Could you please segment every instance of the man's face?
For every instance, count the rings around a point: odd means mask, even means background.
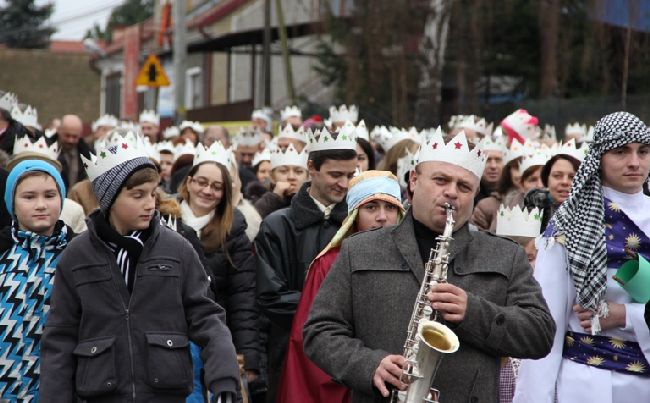
[[[485,170],[482,177],[485,182],[489,184],[496,184],[499,180],[501,176],[503,168],[503,156],[502,152],[498,151],[487,151],[487,158]]]
[[[149,138],[149,139],[152,144],[157,142],[158,140],[159,126],[149,122],[144,122],[140,124],[141,129],[144,135]]]
[[[650,170],[650,145],[638,143],[630,143],[606,152],[601,158],[601,173],[602,184],[623,193],[637,193],[642,190],[642,186],[649,174]]]
[[[251,121],[253,127],[256,127],[259,131],[266,132],[267,132],[267,123],[264,119],[256,118]]]
[[[446,223],[446,214],[445,203],[449,203],[455,208],[454,217],[455,222],[454,229],[458,229],[468,221],[473,209],[473,201],[479,186],[479,179],[469,171],[459,166],[450,163],[429,161],[421,163],[411,175],[409,185],[413,192],[412,205],[414,218],[435,232],[442,233]]]
[[[63,147],[68,148],[77,145],[81,136],[82,132],[82,125],[65,122],[61,125],[58,131],[58,137],[60,142]]]
[[[246,166],[251,166],[255,154],[260,148],[256,145],[238,145],[236,151],[236,157],[239,164]]]
[[[300,117],[294,116],[287,118],[282,127],[286,126],[286,124],[290,124],[293,128],[295,130],[297,130],[303,124],[303,120]]]
[[[335,160],[327,159],[321,166],[319,171],[315,169],[311,160],[308,161],[308,171],[311,178],[311,185],[312,189],[310,191],[312,195],[326,205],[338,203],[344,200],[347,194],[349,182],[353,177],[356,169],[357,161],[356,157],[349,160]]]

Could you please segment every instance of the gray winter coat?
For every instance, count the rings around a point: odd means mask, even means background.
[[[385,228],[353,235],[345,241],[336,261],[318,293],[304,328],[305,351],[310,358],[327,373],[353,390],[353,403],[384,401],[371,380],[382,358],[390,354],[402,354],[407,327],[423,276],[424,268],[414,233],[411,211],[397,227]],[[522,248],[515,243],[483,232],[470,232],[467,224],[453,234],[454,239],[451,244],[448,281],[466,291],[469,297],[464,322],[451,327],[460,339],[460,349],[456,352],[443,358],[433,384],[441,393],[441,401],[448,403],[498,402],[499,357],[543,358],[550,350],[555,332],[555,325]]]
[[[223,321],[225,311],[208,297],[208,278],[192,246],[182,236],[160,224],[157,214],[153,219],[154,228],[141,253],[136,269],[136,277],[132,294],[128,291],[114,255],[98,236],[91,219],[87,231],[72,241],[62,256],[57,267],[49,312],[41,344],[41,369],[40,402],[73,402],[75,394],[89,402],[143,402],[182,403],[192,388],[193,371],[189,348],[189,339],[202,347],[201,355],[205,368],[206,383],[212,391],[237,393],[239,373],[231,335]]]

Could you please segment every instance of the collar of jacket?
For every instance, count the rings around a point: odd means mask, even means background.
[[[103,213],[98,209],[91,213],[86,221],[88,230],[91,240],[104,244],[107,249],[108,247],[106,241],[99,236],[94,220],[95,216]],[[142,252],[145,253],[148,244],[155,241],[159,235],[161,226],[160,221],[160,214],[158,210],[156,210],[152,219],[151,224],[151,233],[148,238],[146,242]]]
[[[421,260],[417,242],[414,231],[414,220],[411,207],[406,213],[404,219],[395,227],[391,231],[392,238],[398,250],[399,250],[411,271],[415,274],[420,282],[424,276],[424,264]],[[468,246],[472,238],[469,228],[469,222],[467,222],[452,234],[453,239],[450,244],[449,255],[449,261],[452,262],[456,256]]]
[[[325,221],[323,212],[318,207],[308,192],[311,182],[305,182],[292,200],[290,209],[293,221],[296,229],[301,230],[305,228],[319,223]],[[340,226],[347,215],[347,205],[345,201],[336,204],[327,220]]]

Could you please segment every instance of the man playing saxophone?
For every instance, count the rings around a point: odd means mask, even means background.
[[[319,291],[304,329],[305,352],[324,371],[351,389],[353,402],[386,402],[391,389],[407,390],[409,384],[400,380],[405,366],[404,345],[416,298],[424,278],[424,266],[447,222],[446,203],[454,208],[453,240],[448,245],[447,283],[432,285],[427,297],[438,318],[454,332],[460,343],[458,350],[443,357],[434,376],[432,385],[441,392],[440,402],[498,402],[499,357],[541,358],[550,351],[555,325],[529,266],[525,252],[516,243],[482,232],[470,231],[468,222],[485,163],[482,147],[469,145],[463,132],[446,142],[438,132],[421,146],[409,183],[413,195],[411,208],[398,226],[356,234],[344,242],[337,260]]]

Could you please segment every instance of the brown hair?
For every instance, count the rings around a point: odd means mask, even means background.
[[[223,180],[223,196],[221,200],[215,208],[215,215],[201,231],[201,242],[206,253],[211,253],[222,247],[232,227],[234,212],[232,188],[232,180],[227,168],[222,165],[215,162],[207,161],[192,167],[183,181],[180,186],[179,193],[181,198],[189,203],[190,197],[188,186],[188,182],[197,172],[200,166],[207,164],[213,164],[217,166],[221,172]]]
[[[399,159],[406,155],[407,150],[413,153],[417,150],[418,144],[414,141],[410,139],[405,139],[400,141],[388,150],[381,162],[377,165],[376,169],[382,171],[389,171],[395,175],[396,175],[397,171],[397,163]]]
[[[518,157],[506,163],[503,168],[501,176],[499,182],[497,186],[497,191],[501,196],[505,196],[509,192],[517,187],[513,180],[511,169],[518,169],[521,161],[523,157]]]
[[[160,178],[159,174],[155,168],[147,167],[138,170],[133,173],[124,183],[123,187],[129,190],[140,185],[151,182],[155,182],[156,184],[160,182]]]

